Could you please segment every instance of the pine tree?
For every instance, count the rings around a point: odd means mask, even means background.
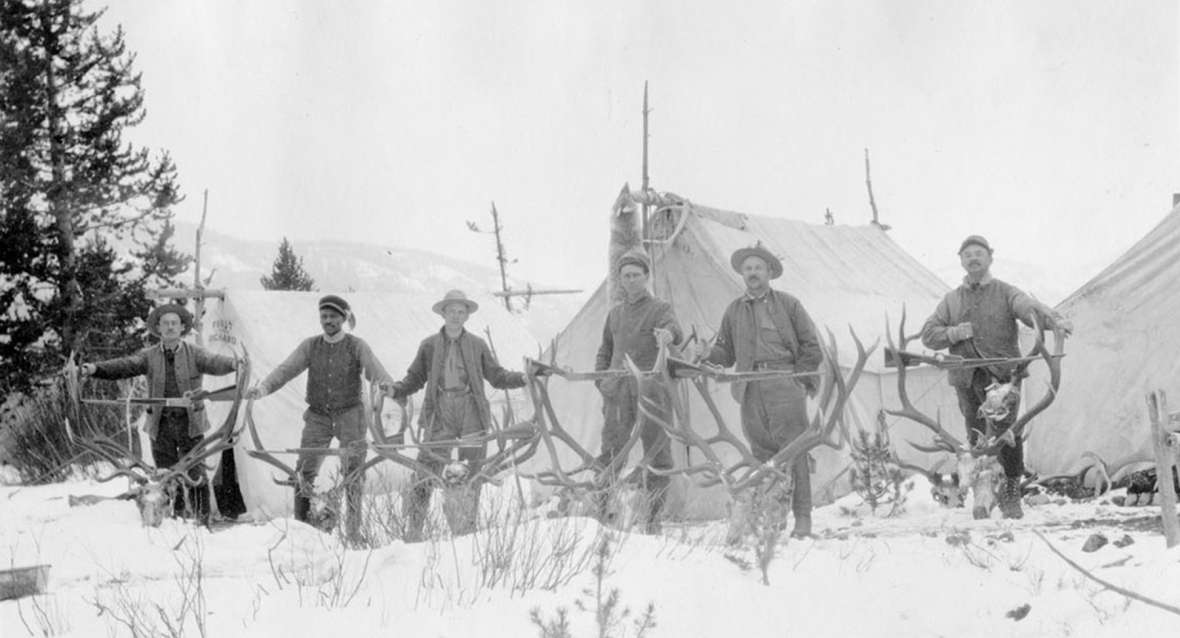
[[[303,267],[303,258],[296,255],[288,239],[284,237],[279,247],[278,255],[273,264],[271,275],[261,277],[260,281],[263,287],[268,290],[287,290],[308,291],[315,290],[315,282]]]
[[[186,256],[169,250],[171,207],[180,201],[175,167],[166,153],[155,155],[123,141],[122,131],[143,121],[143,92],[120,28],[105,34],[95,25],[102,14],[85,10],[81,0],[12,0],[0,3],[0,163],[0,390],[23,389],[63,363],[69,352],[87,353],[96,337],[99,347],[121,347],[138,339],[149,303],[141,295],[147,285],[168,285],[187,266]],[[139,263],[121,257],[115,246],[124,246]]]

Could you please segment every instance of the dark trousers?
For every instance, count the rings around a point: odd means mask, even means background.
[[[790,379],[774,379],[747,383],[741,407],[742,427],[756,459],[765,462],[807,430],[806,392],[798,382]],[[791,469],[794,482],[794,490],[792,496],[792,511],[797,518],[810,518],[812,507],[810,476],[810,464],[807,454],[796,459]]]
[[[360,403],[353,407],[330,413],[325,413],[308,409],[304,414],[304,428],[302,432],[300,447],[306,449],[327,449],[335,437],[342,449],[350,449],[353,453],[342,455],[340,470],[343,478],[348,509],[346,521],[346,532],[351,539],[359,532],[364,474],[353,474],[364,463],[367,422],[367,413]],[[297,458],[296,469],[304,490],[311,490],[324,458],[322,454],[302,454]],[[312,494],[296,492],[296,519],[306,522]]]
[[[604,425],[602,435],[602,446],[599,461],[605,466],[609,466],[623,449],[630,438],[638,421],[641,420],[640,440],[645,458],[650,467],[660,470],[671,470],[673,466],[670,437],[660,425],[642,416],[638,408],[641,394],[634,379],[620,379],[614,384],[603,383],[603,403]],[[647,522],[656,520],[663,508],[670,479],[666,476],[644,469],[642,475],[642,486],[648,497]],[[649,400],[644,405],[658,417],[671,425],[670,403],[663,387],[655,383],[644,384],[642,397]],[[623,463],[619,463],[610,479],[614,482],[621,470]]]
[[[960,409],[963,415],[968,433],[968,441],[973,447],[982,435],[986,434],[987,421],[979,415],[979,409],[986,398],[986,389],[994,380],[984,369],[977,369],[973,375],[971,385],[966,387],[955,386]],[[1012,446],[1004,445],[997,456],[1007,478],[1021,478],[1024,472],[1023,453],[1023,441],[1019,437]],[[994,435],[1002,434],[1015,422],[1018,412],[1018,405],[1011,408],[1006,418],[994,424]]]
[[[189,423],[186,410],[165,408],[161,416],[156,436],[152,441],[152,454],[157,468],[170,468],[177,464],[181,457],[191,450],[202,440],[202,436],[192,437],[188,435]],[[200,484],[196,487],[190,487],[182,484],[177,490],[173,505],[174,515],[192,517],[198,520],[207,520],[210,512],[208,489],[203,463],[196,463],[188,472],[188,476]]]

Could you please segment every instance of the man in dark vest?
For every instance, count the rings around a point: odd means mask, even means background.
[[[180,398],[202,389],[203,374],[222,375],[235,371],[237,363],[234,357],[216,354],[182,339],[192,328],[193,316],[183,305],[167,304],[154,308],[146,319],[149,332],[160,339],[160,343],[145,348],[130,356],[80,366],[80,373],[102,379],[119,379],[142,375],[146,377],[150,398]],[[209,426],[203,402],[195,401],[186,407],[151,406],[146,410],[145,429],[150,438],[153,460],[157,468],[170,468],[201,441]],[[178,494],[173,509],[178,514],[191,514],[199,520],[207,520],[211,512],[207,485],[200,485]],[[204,481],[203,465],[198,464],[188,471],[193,480]]]
[[[524,374],[502,368],[483,339],[466,331],[464,325],[470,314],[478,310],[478,304],[459,290],[451,290],[431,308],[445,320],[442,328],[422,341],[405,377],[393,385],[393,397],[400,401],[426,387],[419,421],[425,442],[452,440],[485,433],[491,427],[491,415],[483,381],[498,389],[520,388],[526,384]],[[405,541],[421,542],[433,486],[433,477],[416,474],[404,507],[406,522]],[[461,447],[458,451],[459,461],[465,464],[468,477],[478,472],[480,463],[486,456],[486,445]],[[440,476],[443,466],[442,456],[449,457],[451,450],[436,447],[420,453],[418,460],[435,476]],[[479,502],[479,484],[474,484],[469,507],[474,509],[464,517],[466,525],[474,524]],[[456,534],[473,531],[469,529],[453,530]]]
[[[601,345],[597,353],[595,370],[624,370],[624,357],[628,354],[640,370],[650,370],[654,364],[660,347],[678,343],[683,335],[670,304],[651,295],[647,289],[650,272],[649,258],[640,250],[633,250],[621,255],[616,266],[625,298],[609,311],[604,327]],[[602,434],[602,450],[599,459],[604,465],[610,465],[629,439],[636,424],[640,395],[651,400],[653,408],[668,413],[669,398],[662,387],[654,383],[645,383],[642,389],[633,377],[601,379],[597,384],[603,398],[604,424]],[[651,468],[672,470],[671,444],[668,436],[659,425],[644,419],[640,435],[645,456]],[[659,517],[666,497],[669,478],[646,469],[642,476],[648,502],[643,522],[648,533],[657,533],[660,529]],[[604,510],[607,494],[598,495],[598,508]]]
[[[704,359],[707,363],[724,367],[734,366],[737,371],[780,370],[790,372],[816,371],[824,358],[812,320],[798,299],[791,295],[771,288],[770,281],[781,276],[784,270],[779,259],[759,243],[753,247],[738,249],[731,257],[731,267],[741,275],[746,285],[746,292],[730,304],[724,313],[714,345]],[[741,406],[742,427],[754,456],[763,463],[804,432],[808,426],[806,398],[818,390],[817,377],[797,377],[732,384],[731,392]],[[791,506],[795,519],[792,537],[801,538],[811,535],[812,511],[809,458],[797,459],[792,468],[794,487]]]
[[[1011,285],[992,277],[990,273],[993,252],[986,238],[972,234],[960,244],[959,257],[966,274],[961,285],[945,295],[924,325],[921,336],[923,345],[933,350],[949,349],[950,353],[967,358],[1020,357],[1016,321],[1020,321],[1031,327],[1035,316],[1043,328],[1072,332],[1072,324],[1050,308]],[[1008,378],[1011,372],[994,367],[950,370],[947,379],[957,392],[960,408],[965,420],[970,445],[975,445],[987,425],[978,411],[986,398],[988,386],[995,382],[1014,381],[1018,389],[1020,380]],[[1005,481],[997,500],[1004,518],[1020,519],[1022,515],[1020,484],[1024,470],[1022,441],[1018,439],[1001,449],[998,459],[1005,473]],[[1006,417],[996,424],[999,435],[1016,421],[1018,411],[1012,408]]]
[[[258,399],[277,390],[304,371],[308,371],[306,391],[307,410],[303,414],[304,424],[300,447],[306,449],[321,449],[329,446],[334,437],[342,448],[351,448],[351,453],[342,457],[342,472],[347,482],[345,488],[348,507],[346,534],[350,540],[356,540],[359,532],[364,475],[352,476],[363,463],[366,452],[368,413],[363,404],[362,377],[387,389],[393,381],[364,340],[344,331],[344,323],[355,325],[350,305],[338,295],[326,295],[319,300],[319,319],[323,333],[303,340],[290,356],[247,394],[247,398]],[[323,460],[320,454],[300,454],[296,466],[299,483],[294,500],[294,515],[297,521],[309,522],[311,490]]]

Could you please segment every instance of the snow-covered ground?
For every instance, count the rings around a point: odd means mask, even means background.
[[[182,635],[187,636],[449,636],[516,637],[542,635],[531,614],[548,623],[567,610],[571,636],[598,636],[595,564],[603,564],[602,593],[618,590],[616,613],[631,611],[608,635],[636,636],[633,624],[651,604],[656,625],[644,634],[651,637],[752,636],[1093,636],[1174,635],[1180,617],[1103,589],[1063,562],[1035,532],[1100,578],[1180,607],[1180,549],[1165,550],[1156,508],[1124,508],[1102,501],[1028,506],[1023,521],[971,520],[970,509],[945,510],[932,503],[926,485],[918,479],[903,512],[890,518],[868,514],[855,494],[816,511],[817,539],[781,541],[765,586],[751,555],[722,547],[723,523],[668,524],[658,537],[605,530],[588,518],[548,518],[540,513],[464,537],[411,544],[396,541],[368,550],[347,550],[335,538],[290,520],[235,525],[214,532],[172,519],[157,529],[142,528],[134,504],[121,500],[70,508],[69,495],[118,493],[121,486],[83,480],[38,487],[0,486],[0,539],[5,567],[51,563],[51,577],[47,594],[0,602],[0,636]],[[1095,552],[1082,552],[1083,543],[1096,532],[1112,541]],[[594,553],[605,537],[608,557]]]

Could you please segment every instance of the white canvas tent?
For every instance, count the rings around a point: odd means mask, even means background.
[[[291,353],[302,339],[321,333],[316,302],[323,293],[230,290],[223,299],[208,299],[203,332],[206,346],[221,353],[248,348],[255,382],[268,374]],[[422,339],[442,328],[442,319],[430,309],[445,291],[436,294],[374,292],[344,293],[358,319],[353,333],[366,340],[394,380],[402,378]],[[254,403],[254,416],[262,440],[268,449],[298,448],[305,405],[306,373],[301,375],[276,392]],[[495,297],[466,291],[481,305],[465,325],[469,331],[486,339],[485,329],[489,329],[502,366],[519,371],[524,356],[535,356],[539,345]],[[245,450],[252,447],[248,436],[243,436],[234,451],[242,494],[249,512],[260,519],[290,514],[292,504],[291,488],[276,486],[271,478],[279,473],[269,465],[249,457]],[[391,462],[383,462],[370,471],[369,485],[381,483],[373,474],[397,480],[406,474]],[[209,416],[215,427],[224,419],[228,403],[209,403]],[[494,415],[502,414],[505,393],[488,389]],[[206,380],[205,387],[213,389],[233,382],[231,376]],[[329,456],[320,475],[320,484],[328,479],[336,462]],[[386,401],[386,424],[396,427],[395,405]],[[523,400],[522,391],[513,391],[513,404],[520,408]],[[294,466],[295,455],[280,455],[281,459]],[[524,418],[531,416],[531,409],[527,409]]]
[[[867,346],[880,336],[882,347],[873,355],[855,391],[851,407],[851,425],[871,431],[881,407],[897,408],[895,371],[884,367],[883,352],[886,313],[892,318],[894,331],[904,303],[909,309],[908,331],[915,332],[948,288],[943,282],[899,247],[879,226],[816,225],[797,221],[723,211],[680,200],[681,204],[660,210],[652,224],[657,236],[667,240],[654,246],[653,288],[656,295],[671,302],[686,333],[694,326],[702,336],[712,336],[717,331],[724,308],[745,289],[728,261],[735,250],[760,241],[782,259],[785,274],[771,285],[798,296],[822,332],[825,325],[836,335],[844,370],[855,360],[855,348],[847,328],[851,325]],[[609,306],[604,283],[556,339],[557,364],[580,370],[592,369]],[[559,419],[593,454],[599,451],[602,421],[601,398],[592,384],[553,378],[550,387]],[[958,418],[957,401],[942,372],[923,366],[910,370],[909,392],[918,407],[931,415]],[[711,517],[723,513],[724,497],[718,490],[702,490],[677,480],[668,508],[685,517]],[[825,448],[816,453],[818,470],[812,486],[821,498],[847,491],[848,450],[837,453]],[[889,417],[890,434],[905,460],[931,462],[904,444],[903,439],[928,442],[931,435],[919,425]],[[726,386],[713,386],[713,395],[729,426],[740,433],[738,406]],[[713,419],[694,390],[689,396],[690,419],[705,428]],[[673,458],[681,467],[688,460],[687,451],[678,445]],[[577,463],[568,455],[564,464],[568,468]],[[533,466],[548,459],[534,459]]]
[[[1180,335],[1176,318],[1180,315],[1180,207],[1176,208],[1134,246],[1056,307],[1058,311],[1074,323],[1074,335],[1066,341],[1061,386],[1054,404],[1030,424],[1027,436],[1026,460],[1031,468],[1042,474],[1072,473],[1082,468],[1086,451],[1096,453],[1114,469],[1136,461],[1152,459],[1145,396],[1149,390],[1164,389],[1174,401],[1180,398]],[[1047,377],[1043,366],[1033,366],[1025,395],[1038,395],[1046,387]],[[1180,408],[1180,401],[1169,409]]]

